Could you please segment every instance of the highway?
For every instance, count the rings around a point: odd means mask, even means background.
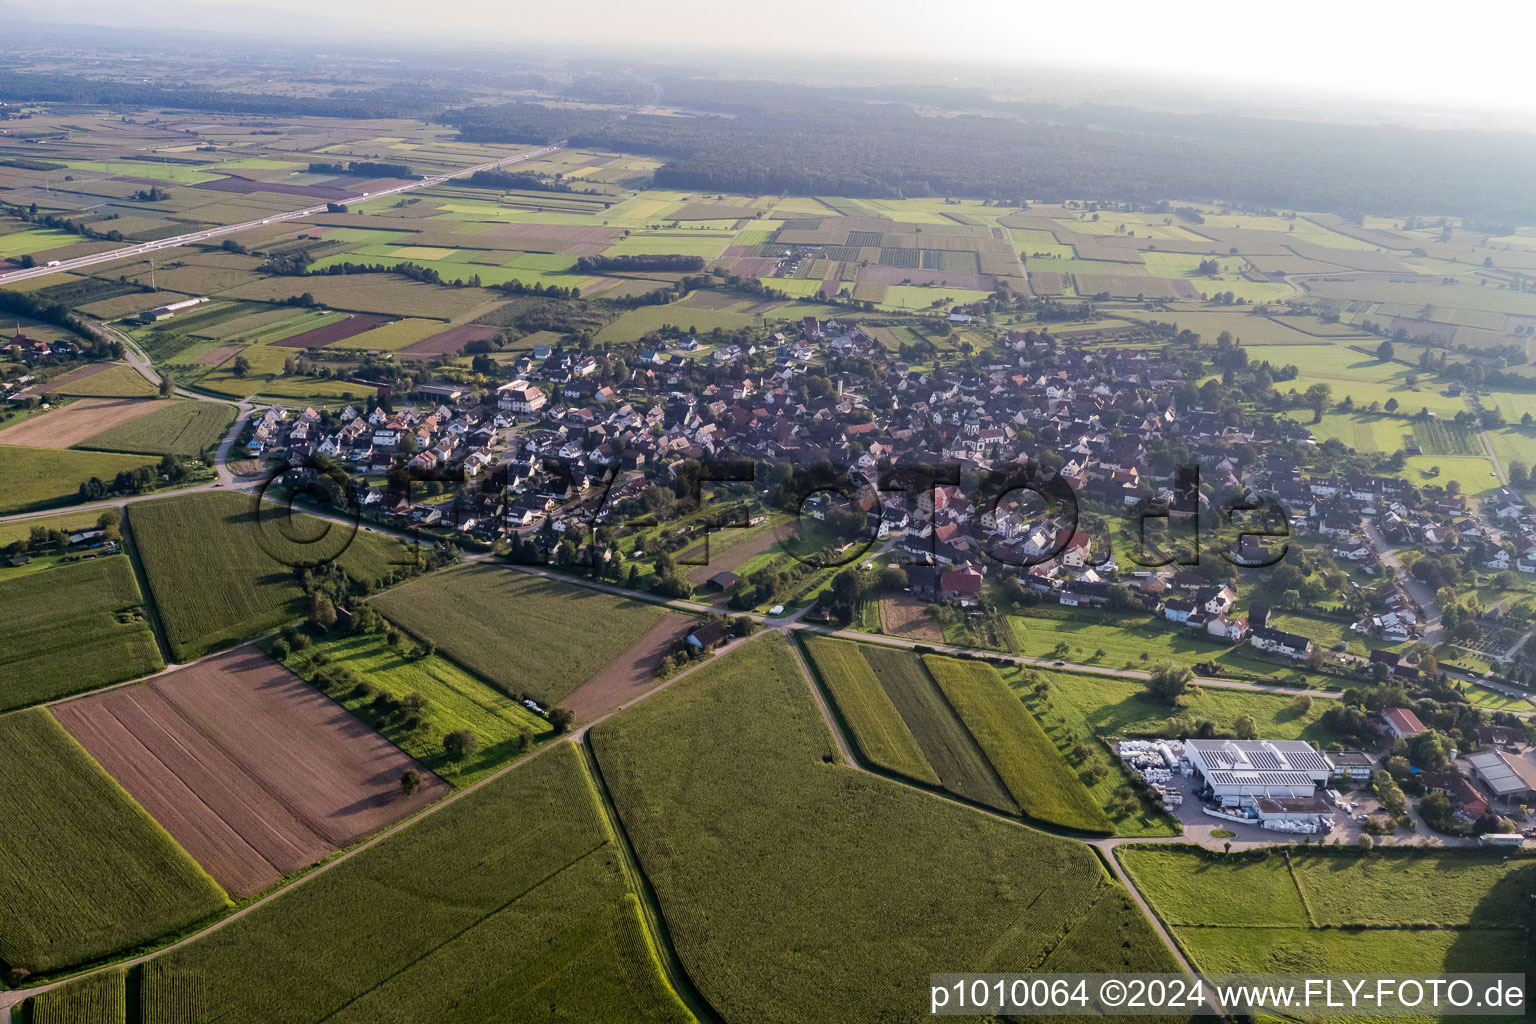
[[[321,204],[235,224],[210,228],[62,261],[51,261],[45,265],[0,274],[0,285],[71,271],[119,260],[145,256],[158,251],[186,244],[200,243],[262,226],[328,212],[328,203]],[[507,165],[541,158],[564,147],[564,141],[445,174],[434,175],[375,192],[361,194],[349,202],[369,201],[439,184],[481,171],[498,169]]]

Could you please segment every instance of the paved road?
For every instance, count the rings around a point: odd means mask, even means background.
[[[1444,630],[1434,594],[1429,587],[1415,577],[1404,568],[1392,548],[1374,524],[1368,521],[1363,524],[1363,531],[1368,541],[1376,551],[1383,564],[1387,566],[1412,599],[1423,610],[1424,618],[1420,625],[1425,641],[1434,647],[1444,640]]]
[[[0,275],[0,283],[8,283],[86,268],[100,264],[133,257],[146,256],[161,250],[186,244],[203,242],[262,226],[325,213],[329,205],[323,203],[236,224],[215,227],[63,261],[51,261],[44,266],[14,271]],[[496,169],[510,164],[537,159],[563,148],[564,141],[453,172],[430,176],[372,193],[364,193],[349,202],[369,201],[435,185],[480,171]]]

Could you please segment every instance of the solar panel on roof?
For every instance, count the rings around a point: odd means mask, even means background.
[[[1250,750],[1248,754],[1248,760],[1255,769],[1279,769],[1283,767],[1282,763],[1276,755],[1266,750]]]
[[[1316,751],[1308,749],[1288,752],[1288,760],[1293,768],[1308,771],[1322,771],[1328,769],[1328,764],[1325,758]]]

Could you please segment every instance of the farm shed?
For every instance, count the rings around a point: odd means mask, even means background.
[[[1383,711],[1382,715],[1387,728],[1395,738],[1406,738],[1416,735],[1425,731],[1425,727],[1413,711],[1405,708],[1390,708]]]

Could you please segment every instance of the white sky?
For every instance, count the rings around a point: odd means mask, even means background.
[[[778,49],[807,56],[819,51],[889,57],[908,55],[1032,66],[1059,65],[1288,85],[1300,91],[1341,92],[1483,106],[1536,108],[1526,56],[1536,27],[1536,4],[1526,0],[1470,0],[1453,4],[1408,0],[1160,0],[782,0],[749,4],[731,0],[577,0],[569,5],[542,0],[460,0],[428,5],[408,0],[201,0],[205,3],[259,6],[358,22],[421,39],[451,35],[482,45],[493,40],[583,42],[647,53],[702,47],[718,54],[742,50]],[[75,0],[19,0],[58,13],[75,5]],[[132,6],[136,15],[181,4],[146,0]]]

